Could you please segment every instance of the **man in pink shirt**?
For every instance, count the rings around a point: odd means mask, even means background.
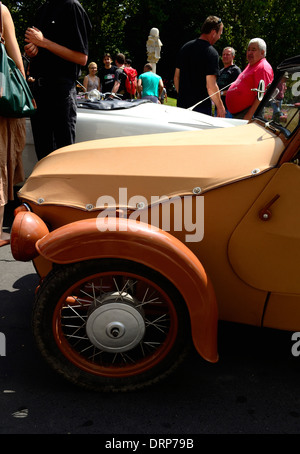
[[[258,106],[260,101],[257,98],[257,92],[251,90],[257,88],[260,80],[264,80],[266,86],[271,83],[274,77],[272,66],[266,60],[266,42],[260,38],[254,38],[248,43],[247,56],[248,64],[244,71],[240,74],[234,83],[230,87],[227,92],[226,99],[226,104],[229,112],[233,114],[233,117],[247,120],[251,119]]]

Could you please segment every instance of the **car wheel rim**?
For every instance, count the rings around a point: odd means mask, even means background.
[[[53,332],[56,343],[65,357],[79,368],[95,375],[119,378],[138,374],[151,369],[162,361],[171,350],[177,337],[178,326],[177,313],[171,300],[164,290],[155,283],[142,276],[123,272],[111,272],[90,276],[76,283],[63,294],[57,303],[53,315]]]

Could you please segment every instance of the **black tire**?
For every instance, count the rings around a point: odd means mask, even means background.
[[[165,278],[153,270],[134,262],[112,259],[97,259],[61,266],[56,266],[45,279],[37,295],[33,311],[33,332],[38,347],[43,356],[52,368],[72,383],[96,391],[127,391],[141,388],[157,382],[173,371],[184,358],[191,344],[189,315],[185,303],[176,288]]]

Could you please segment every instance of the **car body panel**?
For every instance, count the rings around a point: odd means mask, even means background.
[[[138,100],[132,102],[115,100],[113,101],[101,101],[98,103],[85,103],[87,108],[82,108],[83,104],[78,103],[78,117],[76,129],[76,141],[80,142],[88,140],[136,135],[154,134],[168,132],[211,129],[213,127],[217,128],[230,127],[245,123],[243,120],[218,118],[210,116],[186,109],[165,105],[156,104],[151,102],[142,102]],[[107,105],[116,107],[111,109],[106,108]]]
[[[300,293],[299,265],[300,261],[300,212],[299,208],[300,192],[300,167],[288,163],[281,166],[260,196],[252,206],[247,214],[239,224],[233,233],[229,243],[229,257],[231,265],[240,278],[255,288],[280,293]],[[265,218],[259,216],[260,210],[269,205],[273,201]],[[278,193],[278,199],[273,199]]]
[[[204,236],[202,242],[188,242],[188,246],[200,260],[211,280],[215,291],[218,304],[219,319],[223,320],[248,324],[261,327],[266,302],[269,293],[251,286],[241,279],[232,267],[228,259],[228,246],[232,233],[243,219],[254,202],[268,184],[276,172],[275,168],[251,178],[244,179],[234,183],[217,188],[204,194]],[[184,232],[171,232],[184,242]]]
[[[193,193],[194,188],[200,188],[202,193],[220,186],[267,170],[275,165],[284,149],[284,145],[281,139],[262,127],[254,124],[221,130],[214,130],[213,138],[210,131],[188,132],[180,132],[172,134],[159,134],[151,136],[138,136],[127,138],[126,143],[120,138],[86,142],[57,150],[37,164],[30,177],[19,192],[21,196],[36,203],[58,204],[82,208],[98,206],[97,200],[102,195],[107,194],[115,200],[119,200],[119,188],[127,188],[126,206],[129,199],[129,209],[137,206],[130,206],[130,199],[139,194],[149,205],[152,196],[173,196]],[[247,154],[247,160],[242,159],[242,154]],[[85,184],[87,177],[90,184]]]
[[[247,123],[243,120],[228,119],[214,117],[185,109],[138,100],[130,101],[106,100],[98,103],[88,102],[83,103],[79,101],[77,112],[76,135],[75,139],[77,143],[91,140],[109,138],[183,131],[202,130],[214,128],[223,128],[232,127]],[[26,119],[26,145],[22,154],[26,179],[30,175],[34,166],[37,162],[31,126],[30,119]],[[85,108],[81,107],[85,104]]]

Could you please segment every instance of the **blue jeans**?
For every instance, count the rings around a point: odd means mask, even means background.
[[[146,95],[141,97],[143,98],[141,99],[148,99],[152,102],[154,103],[158,103],[158,97],[154,96]]]
[[[225,108],[226,115],[225,113],[225,118],[233,118],[233,115],[226,109]],[[217,117],[217,110],[215,107],[215,112],[214,116]]]
[[[273,110],[273,120],[276,116],[277,118],[281,113],[282,100],[276,100],[272,102],[271,101],[271,106]]]

